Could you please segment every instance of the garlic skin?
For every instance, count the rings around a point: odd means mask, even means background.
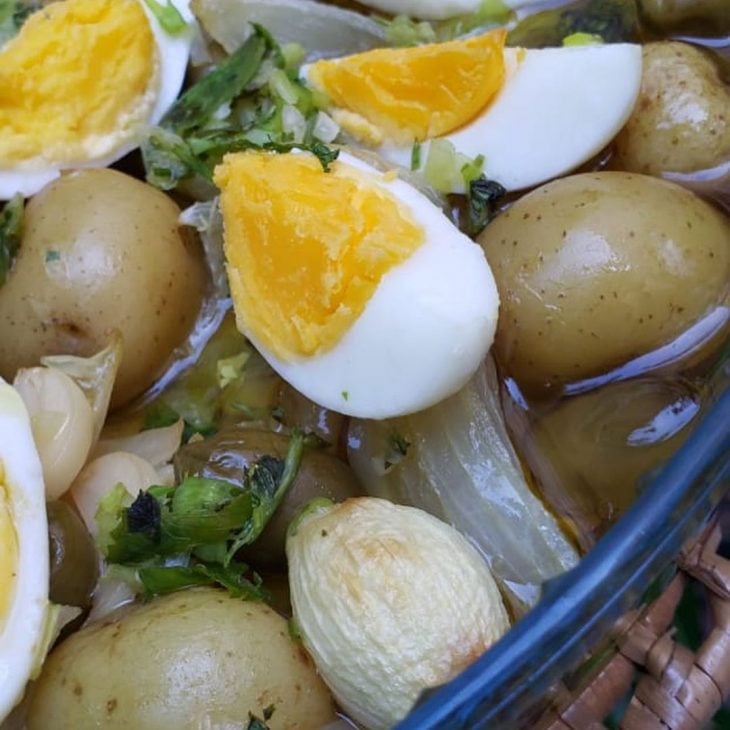
[[[484,560],[472,545],[453,528],[420,509],[393,504],[380,498],[351,498],[338,506],[326,500],[314,500],[290,526],[287,544],[291,598],[295,622],[319,672],[346,713],[370,730],[389,729],[408,713],[422,690],[448,681],[476,659],[510,627],[499,590]]]

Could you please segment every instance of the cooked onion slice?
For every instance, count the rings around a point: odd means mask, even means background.
[[[349,458],[352,466],[370,494],[423,508],[444,519],[471,538],[488,560],[493,573],[518,614],[538,601],[542,582],[574,566],[579,556],[552,516],[529,487],[506,431],[500,407],[496,370],[489,358],[465,388],[454,396],[431,408],[413,415],[385,421],[352,420],[349,433]]]

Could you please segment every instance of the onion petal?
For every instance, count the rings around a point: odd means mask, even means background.
[[[193,0],[193,9],[207,33],[229,53],[235,52],[252,32],[251,23],[256,23],[265,27],[281,45],[296,43],[308,50],[307,60],[324,57],[338,57],[387,45],[384,28],[374,20],[355,12],[338,7],[309,0]]]
[[[348,440],[349,462],[369,493],[425,509],[449,522],[471,539],[484,555],[516,613],[520,614],[538,601],[542,583],[577,564],[578,554],[553,517],[530,489],[506,431],[500,406],[496,370],[492,360],[488,358],[484,365],[459,393],[429,409],[412,415],[386,421],[352,420]]]

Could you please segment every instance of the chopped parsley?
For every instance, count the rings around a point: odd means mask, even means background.
[[[251,149],[288,152],[294,149],[309,151],[317,157],[326,172],[338,155],[338,150],[331,148],[316,137],[318,110],[313,93],[300,82],[291,51],[286,55],[265,28],[253,24],[254,31],[242,46],[187,90],[176,102],[143,142],[142,150],[148,182],[164,190],[172,189],[187,180],[196,178],[211,184],[214,169],[226,153]]]
[[[177,487],[153,486],[131,499],[122,484],[118,485],[104,497],[97,512],[98,544],[109,564],[136,569],[135,579],[142,585],[146,598],[197,585],[222,585],[234,596],[246,599],[261,599],[266,595],[261,585],[261,579],[235,557],[240,549],[256,540],[281,502],[297,473],[306,439],[302,433],[293,433],[285,460],[264,455],[246,469],[240,486],[223,480],[189,476]]]
[[[394,466],[401,462],[406,456],[411,445],[410,441],[400,433],[396,431],[392,431],[388,437],[384,461],[384,467],[387,472]]]
[[[470,182],[467,196],[468,204],[468,219],[466,223],[467,232],[475,237],[487,224],[492,218],[495,204],[506,192],[505,188],[497,182],[488,180],[483,174],[476,179]]]
[[[45,263],[50,263],[54,262],[59,261],[61,257],[61,253],[59,251],[52,249],[46,250],[45,259]]]
[[[4,285],[20,246],[22,234],[24,209],[24,197],[17,193],[4,207],[0,213],[0,285]]]
[[[172,0],[165,0],[164,4],[155,0],[144,0],[146,5],[157,20],[164,31],[171,35],[177,35],[183,32],[189,26],[182,15],[172,2]]]

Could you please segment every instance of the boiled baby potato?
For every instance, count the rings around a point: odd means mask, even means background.
[[[490,224],[479,238],[494,273],[502,302],[495,344],[499,362],[524,388],[533,392],[604,373],[668,342],[719,305],[727,303],[730,278],[730,222],[721,213],[684,188],[656,178],[620,172],[578,174],[549,183],[528,194]]]
[[[685,173],[710,169],[730,160],[730,90],[721,79],[717,67],[706,53],[693,46],[679,42],[659,42],[646,44],[643,49],[643,68],[640,95],[630,119],[615,140],[615,156],[612,164],[619,169],[653,175],[670,172]]]
[[[175,348],[188,334],[198,314],[207,280],[204,263],[196,244],[185,236],[177,222],[179,209],[168,197],[151,186],[116,171],[105,169],[89,169],[63,176],[32,198],[26,207],[21,247],[9,278],[0,289],[0,375],[11,381],[18,367],[37,365],[41,355],[72,354],[88,356],[107,346],[110,332],[117,329],[122,335],[124,352],[111,403],[116,406],[127,402],[154,382]]]
[[[28,730],[89,730],[102,727],[108,730],[196,730],[209,727],[247,727],[250,712],[261,719],[268,707],[274,711],[267,723],[271,730],[298,729],[318,729],[335,718],[331,697],[304,650],[290,638],[285,620],[264,604],[237,600],[216,589],[196,589],[176,593],[117,613],[72,635],[52,652],[34,686],[30,700]]]

